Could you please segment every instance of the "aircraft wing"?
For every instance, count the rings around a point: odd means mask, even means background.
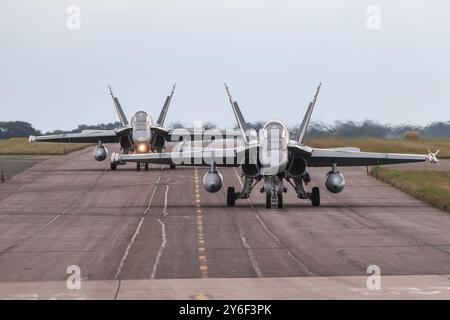
[[[115,143],[119,142],[120,134],[114,130],[90,130],[79,133],[60,134],[56,135],[32,136],[29,137],[29,142],[41,141],[42,142],[58,142],[91,143],[97,143],[100,141],[103,143]]]
[[[305,156],[308,166],[313,167],[324,167],[331,166],[332,162],[336,162],[338,166],[357,166],[380,165],[405,163],[418,162],[423,162],[429,159],[428,155],[410,154],[384,153],[372,152],[366,152],[343,148],[329,149],[321,149],[311,148],[310,153]]]
[[[209,166],[214,162],[216,163],[216,167],[234,167],[238,166],[245,161],[248,157],[249,152],[257,153],[257,146],[241,146],[243,147],[229,148],[203,148],[183,150],[182,148],[172,152],[132,154],[122,154],[114,153],[111,157],[111,163],[137,162],[142,163],[149,163],[166,165],[187,166]]]
[[[155,127],[155,131],[163,135],[166,135],[168,142],[178,142],[182,140],[187,141],[192,141],[196,140],[200,138],[205,138],[202,140],[207,140],[230,139],[232,140],[237,139],[241,139],[241,135],[240,131],[236,130],[224,130],[220,129],[200,130],[191,128],[187,128],[167,129],[160,127]]]
[[[166,128],[156,125],[155,126],[151,126],[151,129],[154,133],[165,136],[168,136],[170,132],[170,129]]]

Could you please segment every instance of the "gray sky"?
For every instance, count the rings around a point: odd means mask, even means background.
[[[155,119],[174,81],[178,86],[166,122],[180,121],[190,125],[195,120],[211,121],[227,127],[235,122],[226,97],[223,82],[228,82],[234,97],[240,104],[247,121],[278,119],[289,125],[299,123],[319,81],[323,81],[323,87],[312,120],[321,121],[374,119],[386,123],[425,123],[450,120],[450,0],[415,1],[378,1],[352,0],[343,1],[183,0],[120,1],[80,0],[16,0],[0,2],[0,121],[25,120],[42,130],[71,129],[82,123],[90,124],[117,121],[116,115],[106,85],[110,83],[129,117],[139,109],[147,109]],[[69,30],[66,25],[68,5],[77,4],[81,10],[81,30]],[[381,30],[367,29],[367,7],[374,4],[381,8]]]

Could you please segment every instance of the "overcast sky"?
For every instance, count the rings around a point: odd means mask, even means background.
[[[394,124],[404,123],[425,124],[434,121],[450,121],[450,0],[369,1],[361,0],[334,1],[192,0],[109,1],[82,0],[17,0],[0,2],[0,121],[25,120],[42,130],[71,129],[82,123],[91,124],[116,121],[117,117],[106,86],[110,83],[129,117],[139,109],[148,110],[155,119],[173,83],[177,81],[177,88],[166,122],[180,121],[190,125],[195,120],[211,121],[223,126],[235,124],[222,82],[227,82],[247,121],[278,119],[290,125],[299,123],[318,83],[324,82],[312,121],[322,121],[371,119]],[[80,30],[67,28],[68,5],[78,5],[81,11]],[[368,6],[376,4],[381,11],[380,29],[369,29],[366,22],[373,28],[376,14],[367,14]]]

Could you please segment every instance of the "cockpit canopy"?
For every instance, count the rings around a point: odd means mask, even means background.
[[[131,125],[133,126],[138,123],[146,123],[151,124],[152,122],[152,120],[149,114],[145,111],[137,111],[131,119]]]
[[[273,137],[277,136],[278,137],[289,141],[289,132],[287,128],[279,121],[275,120],[273,120],[266,123],[265,124],[262,129],[264,139],[270,136]]]

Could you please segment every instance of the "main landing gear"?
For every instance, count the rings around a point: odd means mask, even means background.
[[[306,171],[304,174],[296,178],[290,178],[282,176],[268,176],[255,178],[246,176],[244,182],[243,188],[241,192],[236,192],[235,187],[228,187],[227,192],[227,206],[231,207],[235,206],[236,199],[247,199],[256,183],[263,179],[264,179],[264,185],[260,190],[261,193],[265,193],[265,204],[268,209],[275,205],[278,209],[282,209],[284,205],[283,203],[284,195],[287,191],[283,183],[283,179],[289,182],[295,189],[298,198],[310,200],[313,207],[317,207],[320,206],[320,191],[318,187],[313,187],[310,192],[305,191],[304,184],[307,185],[311,180],[310,176]]]
[[[320,206],[320,192],[318,187],[313,187],[310,195],[310,199],[312,204],[312,206],[316,207]]]
[[[241,192],[236,192],[234,187],[228,187],[227,192],[227,206],[231,207],[235,206],[235,203],[237,199],[247,199],[249,196],[253,188],[260,179],[255,179],[254,177],[250,177],[246,176],[244,181],[243,188]],[[256,180],[255,184],[253,184],[254,179],[255,180]]]
[[[228,187],[227,192],[227,206],[231,207],[234,206],[235,206],[236,196],[235,188],[233,187]]]
[[[288,179],[287,180],[294,188],[297,194],[297,197],[301,199],[308,199],[310,200],[313,207],[317,207],[320,206],[320,192],[318,187],[313,187],[311,191],[312,192],[306,192],[303,184],[307,185],[311,180],[309,173],[305,172],[302,176],[293,178],[294,184]]]

